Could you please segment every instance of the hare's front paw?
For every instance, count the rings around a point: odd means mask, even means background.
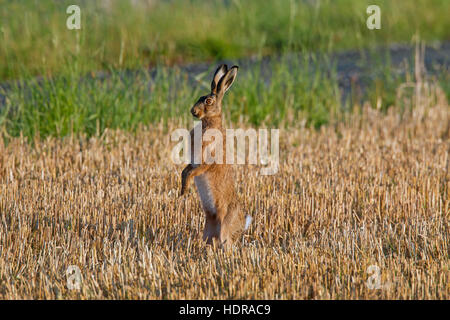
[[[185,188],[183,186],[180,192],[179,197],[182,197],[186,192]]]
[[[186,193],[187,193],[187,188],[188,190],[187,186],[185,178],[184,180],[183,178],[182,183],[180,194],[179,196],[181,197],[182,196]]]
[[[189,173],[190,173],[188,168],[185,168],[182,173],[181,185],[181,189],[180,196],[183,196],[186,192],[189,186]]]

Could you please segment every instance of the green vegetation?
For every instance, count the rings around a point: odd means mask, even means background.
[[[35,79],[14,83],[12,88],[8,88],[6,106],[0,114],[0,125],[4,126],[8,135],[17,136],[21,133],[29,138],[39,135],[65,136],[72,133],[84,133],[91,135],[103,132],[105,128],[119,128],[127,130],[135,130],[140,123],[147,124],[182,117],[185,124],[192,124],[189,109],[198,97],[208,92],[210,84],[209,73],[188,75],[176,68],[161,67],[156,69],[156,74],[153,78],[149,72],[142,70],[128,75],[118,71],[112,72],[102,80],[89,77],[79,78],[76,72],[64,77]],[[321,70],[312,71],[306,61],[291,61],[281,60],[271,64],[272,75],[269,81],[260,76],[261,67],[257,65],[241,73],[225,99],[224,113],[228,119],[234,122],[247,121],[257,125],[264,124],[297,124],[299,118],[305,118],[310,123],[317,126],[327,122],[332,112],[340,107],[340,98],[334,73]]]
[[[419,33],[422,39],[432,41],[450,38],[449,0],[404,0],[400,1],[328,0],[290,1],[286,0],[252,1],[233,0],[181,1],[144,0],[140,1],[122,0],[99,1],[75,0],[1,0],[0,5],[0,79],[17,79],[27,75],[52,75],[66,71],[67,65],[78,63],[80,72],[112,68],[135,68],[153,65],[240,57],[252,54],[263,55],[277,53],[284,50],[333,51],[339,49],[358,48],[397,42],[410,42],[414,34]],[[377,4],[382,9],[382,30],[371,31],[366,28],[366,9],[369,4]],[[78,4],[81,9],[81,30],[67,30],[66,25],[67,15],[66,8],[71,4]]]

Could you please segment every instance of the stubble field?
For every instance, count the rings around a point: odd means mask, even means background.
[[[185,197],[179,197],[181,167],[172,163],[170,133],[177,125],[142,128],[133,133],[106,130],[99,138],[35,139],[34,145],[21,138],[12,138],[8,144],[0,144],[0,299],[57,299],[61,298],[122,299],[249,299],[364,299],[368,298],[403,299],[450,299],[449,218],[449,110],[446,99],[435,100],[432,107],[417,107],[403,115],[392,107],[386,115],[368,107],[359,115],[352,115],[345,121],[316,130],[308,128],[280,129],[280,171],[272,176],[259,176],[259,166],[236,166],[238,196],[246,212],[254,217],[251,228],[231,251],[208,247],[200,239],[203,226],[203,213],[194,187]],[[82,276],[79,290],[73,288],[73,274],[66,274],[70,265],[78,267]]]

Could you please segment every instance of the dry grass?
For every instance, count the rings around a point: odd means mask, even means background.
[[[238,166],[239,196],[247,212],[254,216],[254,224],[233,252],[209,249],[199,240],[204,218],[193,188],[187,197],[177,198],[181,167],[170,162],[169,134],[160,128],[141,130],[135,135],[114,131],[88,141],[76,139],[36,141],[34,149],[22,139],[14,139],[7,145],[0,144],[0,299],[117,298],[157,299],[194,298],[340,299],[347,298],[450,299],[449,220],[449,109],[445,101],[431,108],[417,108],[414,113],[400,118],[397,111],[384,116],[370,109],[345,124],[316,131],[308,129],[280,130],[280,172],[274,176],[262,177],[257,175],[258,167]],[[67,289],[66,270],[70,264],[81,268],[83,279],[80,291]],[[377,265],[381,271],[383,289],[369,289],[366,283],[370,265]]]

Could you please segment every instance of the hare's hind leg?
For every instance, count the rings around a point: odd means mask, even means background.
[[[209,244],[213,244],[213,239],[219,240],[219,243],[226,246],[229,246],[233,244],[233,237],[244,229],[244,219],[242,219],[240,213],[239,206],[233,205],[228,208],[225,214],[220,214],[223,213],[219,210],[218,214],[213,215],[208,213],[206,214],[206,218],[205,227],[203,235],[203,240]]]
[[[219,219],[210,219],[206,218],[205,228],[203,234],[203,240],[208,244],[213,244],[214,240],[218,240],[219,244],[228,245],[232,243],[232,239],[231,235],[229,231]]]
[[[213,240],[216,239],[220,239],[221,224],[219,218],[218,220],[216,215],[212,215],[207,213],[206,217],[205,226],[203,234],[203,240],[207,242],[207,244],[213,244]]]
[[[222,243],[226,242],[228,244],[232,244],[235,236],[243,230],[244,226],[244,222],[241,216],[240,207],[236,204],[232,204],[228,209],[228,211],[222,222],[221,235],[221,241]]]
[[[221,229],[220,230],[220,235],[219,239],[221,244],[227,247],[231,246],[233,242],[232,235],[230,232],[229,228],[224,224],[223,224]]]
[[[220,215],[211,215],[207,214],[206,217],[205,228],[203,234],[203,240],[208,244],[213,244],[214,240],[216,240],[222,245],[228,245],[232,243],[232,233],[230,233],[230,229],[225,219],[218,218],[224,216]]]

